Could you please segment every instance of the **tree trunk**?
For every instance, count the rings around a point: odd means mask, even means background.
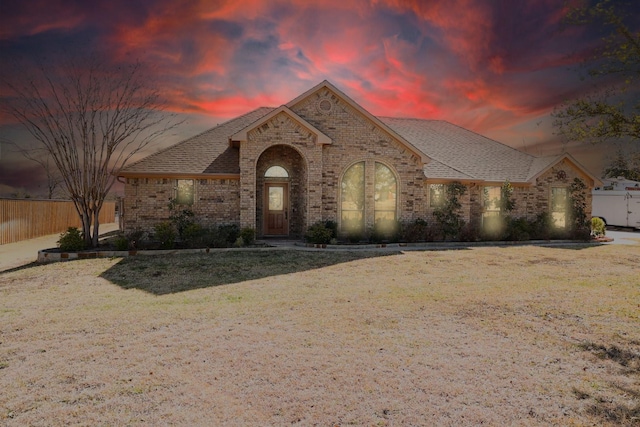
[[[98,247],[99,229],[99,219],[100,209],[96,209],[93,213],[94,220],[93,225],[92,246],[93,248]]]
[[[82,212],[82,230],[86,248],[91,248],[92,247],[91,229],[91,224],[92,216],[84,206]]]

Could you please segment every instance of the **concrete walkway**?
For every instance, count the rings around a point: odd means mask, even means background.
[[[36,261],[39,250],[51,248],[55,248],[60,237],[60,233],[17,242],[0,245],[0,272],[22,266]],[[118,223],[111,223],[109,224],[101,224],[99,229],[101,235],[118,230]]]

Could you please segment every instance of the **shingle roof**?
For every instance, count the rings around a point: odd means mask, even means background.
[[[375,121],[395,134],[405,146],[409,144],[425,158],[424,172],[426,177],[432,179],[502,182],[506,180],[513,182],[529,182],[560,159],[556,156],[538,158],[445,121],[404,118],[374,117]],[[229,141],[230,137],[258,122],[277,109],[266,107],[261,107],[152,155],[130,165],[120,172],[124,176],[132,176],[148,174],[153,175],[239,174],[239,152],[237,147],[230,145]]]
[[[493,140],[445,121],[380,117],[380,120],[419,149],[433,161],[425,166],[425,175],[429,178],[468,179],[501,182],[507,180],[514,182],[526,182],[535,157]]]
[[[164,173],[192,175],[206,173],[229,174],[239,174],[239,159],[238,148],[229,146],[229,137],[267,114],[274,108],[262,107],[228,121],[202,133],[158,152],[130,165],[121,171],[121,174],[159,174]]]

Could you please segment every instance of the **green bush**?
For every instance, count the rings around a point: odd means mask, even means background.
[[[123,235],[119,235],[114,239],[114,243],[116,250],[120,251],[124,251],[129,249],[129,240]]]
[[[323,222],[319,222],[309,227],[304,237],[307,242],[315,244],[329,244],[333,236],[333,231],[329,228]]]
[[[161,248],[166,249],[170,249],[174,247],[177,234],[173,226],[170,222],[165,221],[155,226],[155,239],[159,241]]]
[[[248,227],[246,227],[240,230],[240,237],[242,240],[244,246],[248,246],[253,244],[255,241],[256,233],[255,229]]]
[[[523,241],[530,240],[533,232],[534,225],[529,221],[525,218],[519,218],[513,219],[507,216],[506,220],[506,224],[505,239],[513,241]]]
[[[204,231],[203,227],[198,224],[194,223],[190,223],[185,225],[182,234],[178,233],[181,237],[182,241],[186,247],[199,247],[204,245],[203,237]]]
[[[82,234],[77,227],[69,227],[66,232],[62,233],[57,243],[59,247],[62,251],[79,251],[85,249],[86,245]]]
[[[597,217],[593,217],[591,220],[591,232],[593,236],[597,237],[601,237],[606,235],[606,227],[605,223],[601,218]]]
[[[332,220],[326,220],[324,224],[327,229],[331,230],[332,235],[332,239],[333,239],[337,238],[338,234],[338,223]]]
[[[220,225],[217,230],[218,238],[219,239],[225,242],[224,246],[229,247],[233,246],[237,240],[240,235],[240,230],[237,224],[230,224],[228,225]]]
[[[543,212],[538,214],[536,218],[532,224],[532,234],[530,238],[540,240],[548,240],[552,237],[554,227],[552,218],[549,212]]]

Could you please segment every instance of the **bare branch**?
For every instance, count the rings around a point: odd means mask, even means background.
[[[98,226],[90,236],[91,225],[97,221],[97,216],[107,194],[115,182],[117,172],[124,167],[131,158],[165,133],[179,125],[175,115],[165,113],[159,92],[148,77],[140,63],[111,67],[94,57],[78,60],[66,60],[62,67],[39,67],[35,77],[7,84],[14,96],[11,103],[7,105],[8,112],[26,128],[47,155],[47,163],[50,158],[61,174],[64,185],[82,220],[85,239],[89,246],[97,246]]]

